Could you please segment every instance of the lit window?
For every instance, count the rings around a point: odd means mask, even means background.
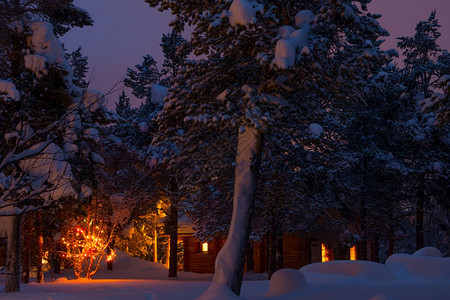
[[[331,260],[332,257],[330,249],[326,244],[321,244],[321,250],[322,262],[326,262]]]
[[[204,243],[202,243],[202,251],[203,253],[207,253],[208,251],[208,243],[206,242]]]
[[[350,260],[357,260],[357,257],[356,246],[354,246],[350,248]]]

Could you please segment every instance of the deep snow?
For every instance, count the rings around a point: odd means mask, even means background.
[[[400,300],[423,299],[446,300],[450,299],[450,258],[439,257],[435,249],[429,248],[413,255],[397,254],[390,257],[385,264],[362,261],[336,261],[311,264],[299,270],[283,269],[274,274],[270,282],[259,274],[247,274],[243,284],[241,297],[245,299],[285,300],[292,299],[367,300]],[[135,300],[144,299],[172,300],[177,299],[196,299],[210,286],[211,274],[199,274],[180,272],[177,279],[167,279],[167,271],[162,264],[148,262],[129,257],[120,252],[115,262],[113,273],[102,268],[93,280],[71,280],[72,274],[65,274],[59,279],[46,277],[47,283],[22,285],[20,293],[8,294],[0,294],[1,299],[62,299],[66,300],[79,299],[87,300],[100,299],[131,299]],[[223,287],[216,287],[215,299],[240,299]]]

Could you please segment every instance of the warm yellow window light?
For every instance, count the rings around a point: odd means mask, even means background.
[[[202,252],[206,253],[207,251],[208,253],[208,244],[209,243],[206,242],[202,243]]]
[[[356,246],[354,246],[350,248],[350,260],[357,260],[357,257]]]
[[[325,244],[321,244],[321,250],[322,258],[322,262],[325,262],[330,261],[330,257],[331,257],[329,249],[327,245]]]

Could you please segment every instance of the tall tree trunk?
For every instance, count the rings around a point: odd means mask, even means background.
[[[31,232],[32,228],[31,219],[29,215],[24,215],[23,219],[21,239],[22,239],[21,263],[21,282],[25,284],[29,284],[30,269],[31,247]]]
[[[358,258],[361,260],[368,260],[368,249],[367,245],[368,241],[367,242],[367,237],[364,235],[360,244],[360,249]]]
[[[37,211],[36,227],[38,243],[37,246],[38,246],[37,269],[37,275],[36,282],[38,283],[42,283],[44,282],[44,278],[42,261],[44,257],[43,237],[42,222],[42,211]]]
[[[111,242],[108,244],[107,249],[107,256],[108,258],[110,254],[111,256],[112,250],[113,248],[114,250],[115,239],[113,238]],[[107,262],[107,270],[112,271],[113,269],[113,259],[108,259]]]
[[[283,247],[283,236],[281,232],[281,230],[279,230],[277,234],[276,247],[276,270],[279,270],[283,268],[284,266]]]
[[[58,252],[62,249],[60,249],[60,245],[58,241],[54,241],[54,248],[52,252],[52,263],[53,273],[56,274],[60,274],[61,272],[61,263],[60,252]]]
[[[389,226],[388,239],[388,257],[394,254],[395,240],[395,235],[394,230],[392,225]]]
[[[367,260],[367,240],[366,227],[367,209],[365,203],[364,196],[362,196],[360,205],[361,221],[360,227],[361,237],[358,259],[363,260]]]
[[[424,190],[420,189],[418,195],[418,197],[416,207],[416,250],[418,250],[424,248],[424,200],[425,196],[423,191]]]
[[[169,269],[168,278],[177,277],[178,248],[178,208],[176,204],[172,203],[170,210],[170,216],[169,227],[168,225],[170,239],[169,240],[170,245],[169,248]]]
[[[247,272],[254,271],[254,246],[253,242],[249,241],[247,247],[247,254],[246,258],[247,264]]]
[[[249,236],[251,215],[256,190],[257,176],[259,169],[259,165],[261,154],[261,134],[259,130],[248,127],[246,127],[244,132],[239,133],[236,158],[235,177],[232,220],[226,241],[219,253],[215,262],[215,271],[213,279],[213,284],[219,284],[227,286],[238,296],[240,293],[243,277],[246,250]]]
[[[367,196],[367,187],[366,183],[370,181],[366,177],[368,176],[367,172],[368,158],[364,155],[361,161],[362,183],[363,189],[362,187],[362,192],[360,196],[360,233],[361,239],[358,256],[358,259],[363,260],[367,260],[367,235],[366,231],[367,231],[366,225],[367,213],[367,207],[366,202],[368,201]],[[364,133],[368,130],[365,125],[363,128]]]
[[[278,270],[283,268],[283,242],[281,230],[279,222],[276,217],[273,218],[271,231],[269,233],[269,257],[268,274],[269,280],[274,273]]]
[[[6,269],[6,273],[5,292],[7,293],[16,292],[20,291],[20,231],[21,215],[16,215],[14,216],[4,217],[7,225],[7,246]]]
[[[269,231],[268,236],[268,258],[269,256],[268,263],[268,269],[267,267],[268,274],[268,278],[271,279],[272,275],[275,273],[276,269],[276,238],[275,236],[276,234],[273,228]]]
[[[158,232],[156,226],[154,230],[153,247],[153,262],[158,262]],[[155,223],[156,225],[156,220]]]
[[[377,233],[374,238],[372,250],[372,261],[377,262],[379,262],[379,237]]]

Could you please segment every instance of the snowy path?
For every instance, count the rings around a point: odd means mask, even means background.
[[[224,294],[218,294],[217,300],[234,300],[243,298],[249,300],[446,300],[450,300],[450,258],[434,257],[426,253],[420,253],[413,255],[398,254],[390,257],[385,265],[364,261],[337,261],[307,265],[300,270],[284,269],[274,274],[270,283],[262,274],[245,274],[241,297],[228,297]],[[0,299],[29,300],[98,300],[102,299],[115,300],[192,300],[203,294],[209,288],[213,274],[198,274],[179,271],[179,277],[175,279],[167,279],[167,270],[162,264],[149,262],[130,257],[123,253],[119,253],[112,272],[101,268],[93,280],[67,280],[74,277],[70,270],[65,271],[57,281],[51,282],[52,278],[46,277],[46,283],[41,284],[33,283],[21,286],[21,292],[10,294],[0,293]],[[2,276],[0,276],[0,291],[4,285]],[[270,290],[272,297],[265,296]]]
[[[117,300],[121,299],[136,300],[174,300],[178,299],[187,300],[194,299],[202,294],[209,286],[210,281],[201,281],[179,280],[94,280],[90,281],[80,280],[40,284],[33,283],[28,285],[22,285],[22,292],[13,294],[1,294],[0,299],[30,300],[96,300],[100,299]],[[433,283],[401,284],[396,283],[381,285],[312,285],[307,288],[293,294],[268,298],[263,296],[269,289],[269,281],[248,281],[243,283],[242,298],[251,300],[274,299],[287,300],[300,299],[317,300],[322,299],[357,300],[368,299],[377,300],[430,300],[450,300],[450,283],[431,284]]]

